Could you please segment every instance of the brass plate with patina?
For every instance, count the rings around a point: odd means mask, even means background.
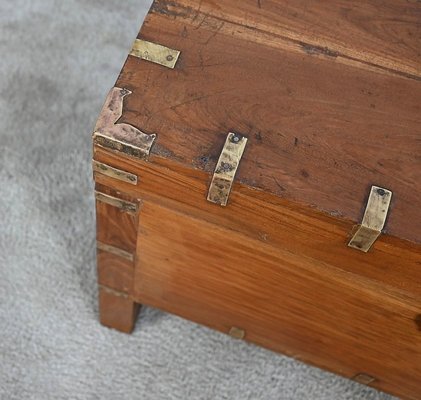
[[[96,200],[118,208],[122,210],[123,211],[131,213],[136,213],[139,206],[135,203],[129,202],[113,196],[96,191],[95,192],[95,196]]]
[[[131,50],[130,55],[155,63],[159,64],[172,69],[175,67],[177,61],[180,54],[180,51],[172,49],[162,45],[140,39],[136,39]]]
[[[353,248],[366,252],[368,251],[380,235],[385,223],[392,196],[392,191],[376,186],[372,186],[370,194],[362,222],[353,236],[348,245]]]
[[[100,162],[93,159],[93,169],[94,173],[99,173],[104,175],[130,184],[135,185],[137,184],[137,179],[138,179],[136,175],[116,168],[106,164]]]
[[[226,139],[224,146],[217,163],[209,189],[207,199],[209,201],[218,204],[222,206],[226,206],[237,169],[247,142],[247,138],[239,134],[233,133],[229,133]]]

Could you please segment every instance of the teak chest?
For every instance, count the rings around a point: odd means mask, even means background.
[[[154,306],[410,400],[421,399],[421,2],[394,0],[381,1],[190,0],[155,0],[116,83],[108,95],[93,134],[96,193],[99,297],[101,323],[128,333],[133,329],[138,303]]]

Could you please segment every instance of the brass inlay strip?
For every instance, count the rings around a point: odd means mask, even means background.
[[[97,241],[97,247],[98,249],[112,254],[123,258],[129,261],[133,262],[134,260],[134,255],[131,253],[111,245],[109,245],[99,241]]]
[[[229,333],[230,336],[236,339],[243,340],[245,336],[245,332],[243,329],[235,327],[231,327]]]
[[[120,297],[127,298],[131,297],[129,295],[123,292],[118,291],[114,289],[112,289],[106,286],[99,284],[98,287],[99,289],[104,291],[104,292]]]
[[[227,136],[224,146],[217,163],[208,192],[207,200],[225,207],[227,203],[235,175],[247,142],[247,138],[239,134],[229,133]]]
[[[180,51],[168,48],[168,47],[158,44],[140,39],[136,39],[131,50],[130,55],[155,63],[159,64],[172,69],[174,68],[180,54]]]
[[[121,181],[135,185],[137,184],[137,176],[133,174],[113,167],[95,160],[93,160],[93,171]]]
[[[360,373],[356,375],[355,375],[352,379],[362,384],[368,385],[376,381],[376,377],[375,379],[374,377],[364,373]]]
[[[348,244],[351,247],[366,252],[368,251],[380,235],[385,223],[392,196],[392,191],[376,186],[372,186],[370,194],[362,222]]]
[[[136,213],[138,208],[138,205],[134,203],[127,201],[96,191],[95,190],[95,194],[96,200],[100,201],[115,207],[119,208],[123,211],[125,211],[131,213]]]

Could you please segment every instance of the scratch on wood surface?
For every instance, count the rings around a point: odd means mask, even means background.
[[[335,58],[339,56],[339,52],[335,51],[332,50],[326,47],[323,47],[309,44],[305,43],[300,43],[302,48],[307,54],[312,55],[319,55],[317,54],[325,55],[331,57],[335,57]]]
[[[225,23],[223,20],[220,25],[217,27],[216,31],[213,32],[205,42],[204,44],[207,45],[219,32],[223,27]]]

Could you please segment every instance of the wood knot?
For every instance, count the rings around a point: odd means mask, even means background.
[[[415,318],[414,320],[418,330],[421,331],[421,314],[418,314]]]

